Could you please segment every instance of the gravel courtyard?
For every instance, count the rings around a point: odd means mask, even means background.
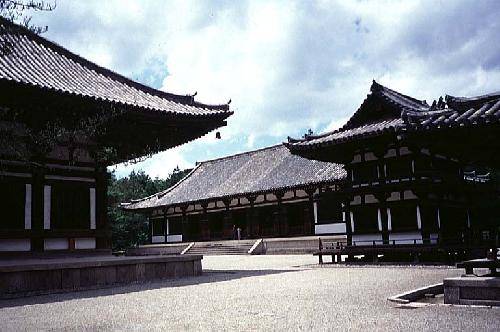
[[[203,260],[204,275],[199,277],[114,288],[0,301],[0,331],[21,330],[213,330],[349,330],[462,331],[497,331],[500,324],[500,308],[433,306],[414,309],[402,309],[386,300],[388,296],[433,283],[441,282],[444,277],[461,275],[461,270],[442,267],[324,266],[316,266],[317,259],[309,255],[283,256],[206,256]]]

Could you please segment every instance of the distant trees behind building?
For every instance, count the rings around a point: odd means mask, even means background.
[[[112,172],[108,190],[108,216],[112,231],[112,244],[113,250],[122,250],[137,245],[146,243],[148,239],[148,219],[143,215],[135,214],[128,212],[124,212],[120,207],[120,203],[126,202],[148,196],[164,190],[172,186],[182,179],[191,169],[180,170],[177,166],[169,175],[166,179],[152,178],[143,171],[133,172],[127,177],[118,179]]]

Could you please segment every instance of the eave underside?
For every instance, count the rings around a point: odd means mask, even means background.
[[[89,147],[104,148],[115,150],[112,156],[103,162],[108,165],[142,157],[172,148],[200,137],[217,128],[226,125],[226,119],[233,113],[229,111],[223,111],[200,115],[175,113],[147,109],[60,92],[28,86],[20,86],[12,82],[0,80],[0,88],[2,92],[0,99],[0,121],[7,121],[22,122],[27,128],[44,129],[35,127],[58,122],[64,127],[73,128],[80,126],[84,123],[98,123],[96,131],[87,136],[86,142]]]

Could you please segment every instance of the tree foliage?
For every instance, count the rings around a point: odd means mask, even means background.
[[[148,239],[148,220],[145,215],[126,212],[120,208],[120,203],[128,202],[134,199],[143,198],[164,190],[172,186],[182,179],[190,170],[181,170],[177,167],[169,175],[166,179],[152,178],[143,171],[133,172],[127,177],[118,179],[112,174],[108,189],[108,218],[112,228],[112,240],[113,250],[122,250],[132,246],[146,243]]]

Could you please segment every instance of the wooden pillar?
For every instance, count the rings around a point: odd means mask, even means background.
[[[184,238],[188,232],[188,220],[186,212],[188,207],[188,205],[182,205],[181,208],[181,214],[182,212],[181,219],[181,232],[183,240],[184,240]]]
[[[353,232],[351,224],[350,212],[350,203],[352,199],[352,197],[347,196],[344,200],[344,206],[343,211],[345,216],[347,245],[350,246],[352,245],[352,234]]]
[[[210,238],[210,233],[208,223],[208,215],[207,211],[208,203],[203,202],[205,203],[201,203],[201,204],[203,211],[201,215],[199,220],[200,226],[200,240],[209,240]]]
[[[231,200],[229,199],[224,199],[223,201],[225,209],[224,211],[223,222],[223,231],[222,233],[224,238],[229,239],[233,239],[233,227],[234,223],[230,209],[230,204]]]
[[[387,207],[388,209],[387,199],[389,194],[385,192],[381,193],[375,194],[375,196],[379,201],[379,208],[381,221],[382,231],[381,229],[383,243],[385,244],[389,244],[389,240],[388,219],[388,212]]]
[[[258,228],[256,217],[256,213],[257,213],[256,209],[254,205],[256,198],[256,196],[252,195],[246,197],[250,203],[250,207],[247,211],[247,228],[246,232],[249,237],[253,238],[257,238],[261,236],[261,235],[257,228]]]
[[[305,211],[304,216],[304,235],[313,235],[315,234],[315,230],[314,203],[315,202],[314,197],[315,188],[309,188],[305,190],[308,195],[308,200]]]
[[[163,233],[165,237],[165,239],[164,243],[166,243],[168,242],[169,228],[167,214],[167,208],[163,209]],[[182,241],[185,241],[184,234],[182,234]]]
[[[275,216],[274,225],[274,229],[275,235],[280,236],[286,236],[284,223],[286,222],[286,212],[282,202],[283,194],[284,196],[283,192],[276,192],[275,195],[277,198],[277,210]]]
[[[152,244],[153,243],[152,239],[153,235],[153,219],[152,221],[151,216],[149,216],[148,219],[148,243]]]

